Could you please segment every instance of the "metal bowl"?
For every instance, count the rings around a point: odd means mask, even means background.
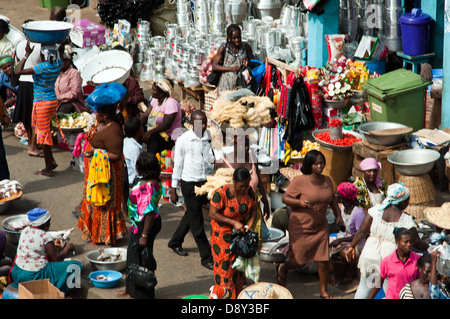
[[[19,231],[14,230],[8,227],[9,222],[10,223],[28,220],[28,218],[26,214],[18,214],[20,215],[16,215],[5,218],[2,223],[2,228],[6,233],[8,240],[11,244],[15,245],[19,243],[20,236],[21,234],[21,230]]]
[[[11,25],[9,25],[10,32],[9,30],[9,32],[6,36],[10,41],[13,45],[15,48],[19,42],[26,39],[26,37],[23,32],[22,32],[13,26]]]
[[[272,227],[268,227],[269,235],[267,239],[265,239],[265,242],[277,242],[286,235],[284,233],[282,230]]]
[[[335,100],[337,101],[324,100],[324,102],[327,107],[335,109],[339,109],[339,110],[344,108],[349,105],[350,99],[351,98],[346,98],[348,99]]]
[[[71,23],[58,21],[44,20],[38,21],[30,21],[21,25],[26,36],[31,42],[35,42],[43,44],[53,44],[65,42],[74,26]]]
[[[90,263],[95,270],[110,270],[121,271],[125,270],[126,266],[126,262],[127,250],[126,248],[106,248],[102,250],[107,253],[111,254],[121,251],[121,259],[117,261],[100,261],[96,259],[100,256],[100,250],[91,251],[85,254],[85,257]]]
[[[279,244],[276,242],[265,242],[264,244],[263,242],[260,252],[260,258],[262,261],[275,263],[279,263],[284,262],[284,261],[286,257],[281,251],[274,250],[275,245]]]
[[[316,142],[320,144],[320,146],[333,151],[340,151],[342,152],[352,150],[352,146],[338,146],[333,144],[327,143],[317,138],[316,135],[322,133],[326,131],[328,131],[328,129],[322,129],[320,130],[316,130],[312,133],[314,138]],[[360,139],[364,139],[364,137],[358,133],[353,131],[345,130],[343,130],[343,133],[351,134],[355,136],[356,138]]]
[[[416,176],[426,174],[431,171],[434,165],[435,161],[440,158],[440,153],[434,150],[424,149],[409,149],[405,150],[399,151],[388,156],[388,161],[394,165],[398,172],[404,175],[411,176]]]
[[[86,82],[91,81],[96,85],[100,85],[104,83],[119,82],[117,83],[123,84],[130,75],[133,64],[133,58],[128,52],[117,50],[112,50],[99,53],[88,60],[81,69],[80,74],[81,76]]]
[[[402,124],[391,122],[370,122],[362,124],[358,127],[359,132],[365,137],[368,142],[372,144],[386,146],[393,145],[397,144],[401,142],[405,135],[404,133],[399,134],[387,135],[374,135],[369,133],[370,131],[375,130],[391,129],[400,128],[407,128],[407,126]]]

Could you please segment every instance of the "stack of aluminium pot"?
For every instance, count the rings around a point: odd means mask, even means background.
[[[194,3],[193,8],[194,24],[195,28],[203,34],[208,34],[210,29],[209,24],[209,12],[208,1],[206,0],[195,0]]]
[[[134,64],[132,69],[134,74],[140,74],[143,68],[144,62],[144,56],[149,47],[149,40],[151,36],[150,23],[145,20],[139,19],[137,23],[136,31],[134,39],[134,42],[132,46],[132,55]]]
[[[402,50],[402,42],[401,27],[400,18],[403,13],[402,0],[385,0],[384,11],[384,18],[383,22],[384,28],[383,33],[381,37],[383,43],[387,46],[389,50],[394,52]]]
[[[210,6],[210,28],[211,32],[216,33],[225,33],[226,23],[227,25],[225,11],[224,0],[212,0]]]
[[[358,0],[357,6],[359,13],[359,25],[362,35],[367,35],[377,37],[381,36],[383,30],[383,26],[384,0]]]
[[[358,6],[356,6],[356,0],[340,0],[339,19],[339,32],[347,35],[350,42],[357,40],[358,33],[359,17],[359,13]]]
[[[192,12],[190,0],[177,0],[176,3],[176,20],[178,25],[182,28],[188,27],[193,24],[192,23],[193,21]]]

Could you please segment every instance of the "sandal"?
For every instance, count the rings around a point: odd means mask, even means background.
[[[325,299],[335,299],[330,295],[325,295],[327,296],[321,295],[320,294],[320,298]]]
[[[282,286],[285,287],[287,283],[286,282],[286,277],[285,279],[282,275],[281,277],[279,270],[282,264],[280,264],[276,266],[277,279],[277,283]]]
[[[126,290],[120,290],[122,291],[117,291],[114,293],[116,297],[131,297],[131,295],[127,293],[126,294]]]
[[[33,174],[36,175],[44,176],[51,177],[53,176],[53,172],[45,171],[47,170],[43,169],[38,171],[37,171]]]
[[[45,155],[41,152],[37,153],[38,154],[34,153],[29,153],[27,154],[31,157],[38,157],[43,158],[44,156]]]

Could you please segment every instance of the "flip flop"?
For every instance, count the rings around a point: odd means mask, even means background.
[[[44,156],[45,155],[41,152],[37,154],[29,153],[27,154],[31,157],[38,157],[43,158]]]
[[[36,171],[34,174],[34,175],[38,175],[43,176],[51,177],[53,176],[53,172],[48,172],[44,170],[38,170],[40,171]]]
[[[327,296],[320,295],[320,298],[325,299],[335,299],[330,295],[325,295]]]

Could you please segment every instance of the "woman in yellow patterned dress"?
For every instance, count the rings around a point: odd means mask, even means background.
[[[110,83],[98,87],[88,96],[87,103],[96,112],[97,126],[87,133],[88,144],[85,153],[85,178],[81,211],[78,224],[78,228],[82,231],[82,238],[89,241],[93,244],[101,244],[114,245],[117,240],[124,238],[127,233],[124,217],[122,213],[123,184],[124,174],[123,137],[121,118],[117,105],[125,94],[126,90],[123,86],[117,83]],[[103,167],[109,167],[104,163],[99,163],[97,157],[101,157],[108,160],[110,171],[105,174],[99,174],[91,166],[97,163]],[[101,181],[104,187],[94,188],[100,182],[93,179],[109,175],[109,182]],[[105,195],[104,202],[100,200]]]
[[[237,256],[230,249],[231,236],[234,229],[241,232],[246,232],[246,229],[251,229],[256,219],[256,206],[257,204],[254,191],[250,186],[250,172],[245,167],[237,167],[233,175],[233,183],[224,185],[216,190],[212,195],[210,211],[211,223],[212,228],[211,243],[214,265],[214,278],[215,286],[219,286],[225,288],[230,295],[230,299],[236,299],[243,287],[244,273],[233,268],[232,266]]]

